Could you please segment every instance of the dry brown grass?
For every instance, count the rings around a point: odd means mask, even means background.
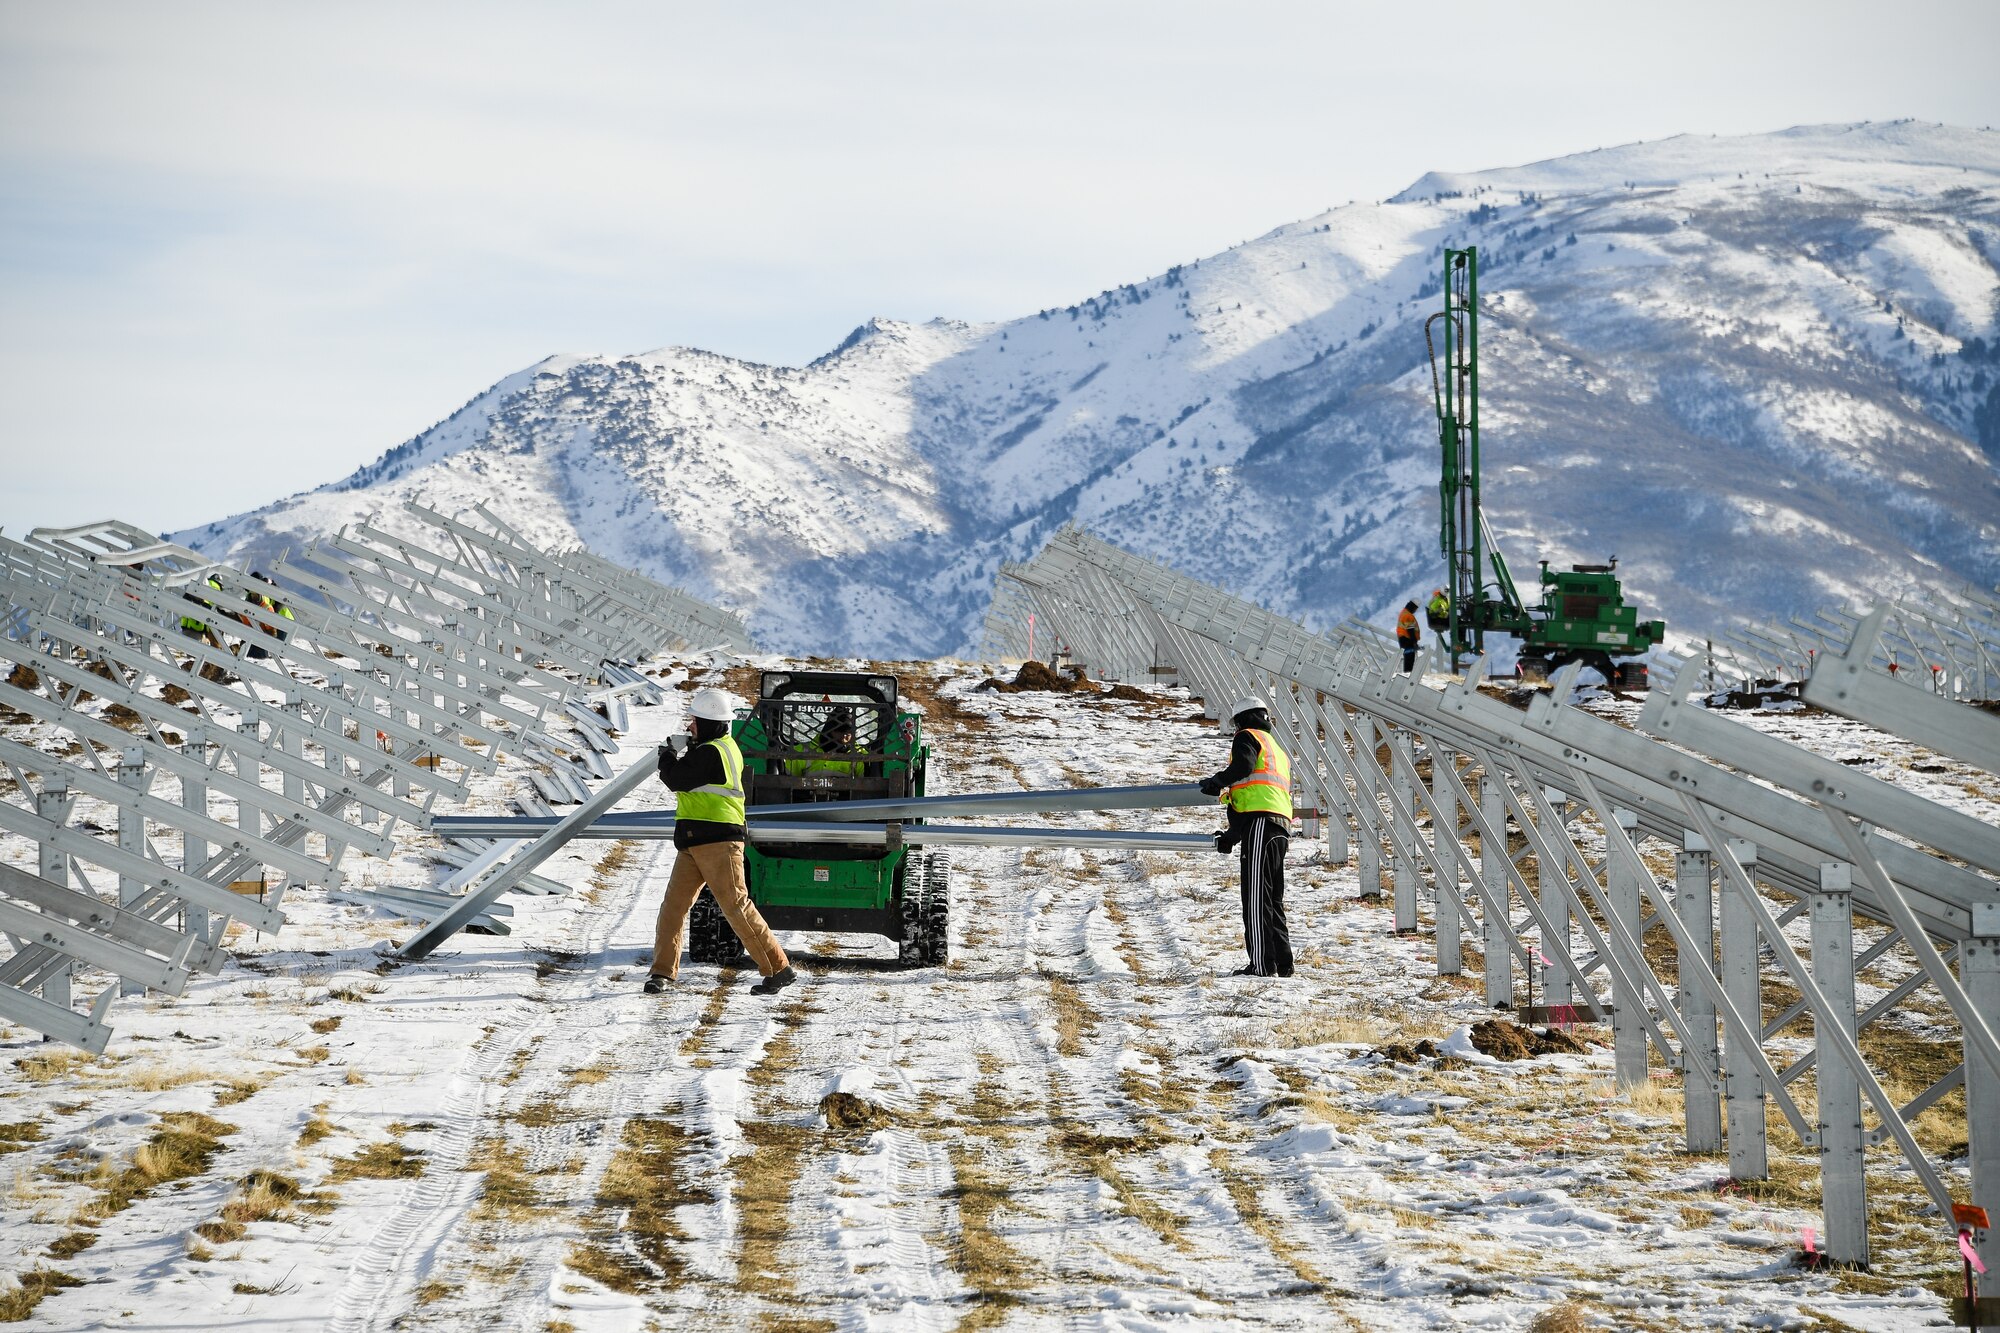
[[[810,1126],[753,1120],[742,1125],[743,1132],[753,1151],[731,1160],[735,1177],[734,1194],[739,1207],[738,1284],[744,1288],[779,1302],[797,1300],[796,1284],[780,1253],[789,1232],[789,1209],[806,1155],[818,1136]]]
[[[1365,1014],[1333,1013],[1314,1006],[1292,1016],[1273,1027],[1266,1045],[1274,1049],[1291,1049],[1332,1044],[1362,1044],[1373,1046],[1383,1041],[1388,1034],[1388,1025],[1377,1017]]]
[[[399,1141],[392,1140],[369,1145],[349,1157],[335,1161],[331,1178],[336,1184],[359,1179],[406,1179],[420,1177],[426,1168],[423,1153],[412,1151]]]
[[[773,1119],[742,1122],[742,1130],[753,1151],[731,1159],[733,1193],[740,1210],[737,1262],[738,1284],[777,1304],[789,1304],[800,1299],[794,1279],[783,1259],[782,1247],[789,1233],[790,1204],[807,1155],[819,1136],[809,1124]],[[808,993],[795,1000],[777,1018],[778,1029],[746,1078],[764,1114],[785,1110],[774,1103],[783,1074],[797,1065],[798,1033],[813,1011]]]
[[[298,1140],[299,1147],[309,1147],[339,1132],[340,1128],[325,1115],[329,1103],[321,1103],[313,1108],[313,1113],[307,1120],[301,1130]]]
[[[510,1118],[518,1123],[531,1128],[547,1128],[563,1122],[570,1115],[562,1094],[556,1093],[536,1098],[511,1113]]]
[[[503,1218],[519,1221],[538,1215],[543,1206],[543,1201],[528,1169],[525,1156],[519,1148],[509,1144],[503,1137],[495,1136],[481,1141],[462,1169],[484,1173],[481,1195],[471,1214],[476,1219]]]
[[[215,1093],[216,1106],[225,1106],[241,1103],[257,1093],[265,1085],[257,1078],[245,1076],[223,1079],[224,1086]]]
[[[13,1064],[31,1082],[42,1083],[69,1077],[81,1069],[98,1064],[98,1058],[76,1050],[64,1047],[14,1059]]]
[[[707,1043],[711,1040],[735,981],[735,968],[724,967],[712,991],[702,1014],[683,1042],[681,1049],[681,1055],[697,1068],[710,1068],[713,1062],[706,1052]]]
[[[330,1193],[306,1191],[296,1178],[270,1171],[256,1171],[243,1178],[235,1195],[226,1203],[217,1219],[201,1224],[193,1230],[203,1238],[220,1245],[242,1239],[251,1224],[266,1220],[297,1221],[301,1213],[324,1214],[337,1206],[337,1198]]]
[[[444,1300],[457,1293],[461,1288],[460,1284],[450,1283],[434,1278],[428,1280],[419,1286],[414,1294],[414,1303],[419,1306],[431,1305]]]
[[[971,1290],[970,1307],[957,1325],[959,1333],[973,1333],[1001,1323],[1023,1294],[1039,1285],[1044,1278],[1035,1264],[997,1231],[996,1216],[1009,1205],[1011,1193],[1005,1172],[989,1173],[973,1145],[955,1143],[948,1148],[954,1171],[954,1185],[947,1193],[956,1203],[960,1219],[959,1238],[952,1251],[953,1266]]]
[[[606,1054],[589,1065],[566,1071],[569,1081],[574,1085],[594,1085],[602,1083],[614,1073],[618,1066],[612,1055]]]
[[[1072,980],[1049,973],[1050,999],[1055,1010],[1058,1054],[1066,1058],[1078,1058],[1084,1054],[1084,1043],[1095,1036],[1098,1021],[1096,1013],[1083,998],[1081,990]]]
[[[44,1124],[38,1121],[21,1121],[23,1122],[0,1123],[0,1155],[22,1151],[32,1143],[40,1141],[44,1136]]]
[[[1958,1042],[1930,1040],[1877,1022],[1862,1031],[1860,1043],[1870,1066],[1877,1071],[1885,1090],[1898,1106],[1905,1104],[1961,1063],[1963,1048]],[[1913,1136],[1926,1151],[1941,1158],[1963,1155],[1968,1149],[1966,1096],[1962,1086],[1942,1097],[1909,1125]],[[1870,1129],[1881,1123],[1864,1095],[1864,1121]]]
[[[312,1032],[318,1035],[327,1035],[339,1028],[343,1020],[340,1016],[330,1016],[315,1020],[309,1025]]]
[[[567,1262],[574,1270],[618,1292],[635,1293],[657,1285],[678,1283],[686,1272],[678,1247],[689,1239],[675,1218],[675,1209],[683,1205],[713,1203],[714,1196],[688,1180],[687,1157],[695,1142],[683,1127],[663,1117],[636,1117],[625,1124],[620,1144],[601,1177],[596,1203],[605,1222],[584,1241],[573,1247]],[[609,1244],[609,1220],[623,1216],[622,1235],[645,1261],[642,1265]]]
[[[82,1177],[96,1186],[97,1194],[76,1213],[76,1220],[87,1223],[100,1222],[118,1214],[162,1184],[202,1175],[223,1145],[221,1139],[237,1131],[234,1127],[197,1112],[173,1112],[162,1115],[160,1128],[135,1152],[131,1165],[119,1171],[103,1167]]]
[[[94,1246],[101,1237],[93,1230],[78,1229],[58,1238],[49,1245],[47,1252],[53,1258],[69,1258]]]
[[[1614,1099],[1625,1101],[1634,1113],[1650,1117],[1677,1118],[1683,1114],[1684,1091],[1678,1078],[1649,1077],[1643,1082],[1621,1091],[1611,1080],[1601,1080],[1589,1088],[1590,1095],[1601,1100]]]
[[[583,895],[585,901],[595,904],[601,903],[614,886],[617,877],[629,862],[633,852],[637,850],[637,844],[629,840],[614,841],[591,872],[590,885]]]
[[[1569,1301],[1542,1311],[1530,1326],[1530,1333],[1587,1333],[1593,1326],[1588,1318],[1586,1308],[1577,1302]]]
[[[117,1070],[111,1074],[109,1081],[115,1085],[151,1092],[171,1090],[194,1083],[224,1080],[222,1076],[214,1071],[192,1067],[174,1067],[157,1063],[150,1063],[127,1069]]]
[[[84,1285],[83,1280],[55,1269],[38,1266],[18,1275],[16,1287],[0,1293],[0,1322],[22,1322],[32,1317],[36,1308],[46,1297],[65,1288]]]

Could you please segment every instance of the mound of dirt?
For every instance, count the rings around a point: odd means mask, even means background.
[[[1038,660],[1031,659],[1024,662],[1012,683],[1015,691],[1034,691],[1064,693],[1071,693],[1076,687],[1075,679],[1063,675]]]
[[[1421,1039],[1413,1045],[1406,1043],[1390,1043],[1373,1049],[1370,1053],[1392,1063],[1414,1064],[1424,1059],[1433,1059],[1442,1056],[1440,1048],[1431,1039]]]
[[[12,687],[26,691],[36,690],[40,685],[38,673],[24,663],[14,663],[6,678],[6,683]]]
[[[819,1106],[827,1120],[829,1128],[837,1130],[858,1130],[878,1128],[890,1123],[891,1117],[885,1109],[851,1093],[836,1091],[825,1095]]]
[[[1017,692],[1017,687],[1013,684],[995,677],[988,677],[974,688],[978,691],[997,693],[1012,693]]]
[[[1471,1027],[1470,1039],[1475,1049],[1493,1058],[1505,1061],[1514,1061],[1552,1054],[1579,1054],[1587,1052],[1589,1047],[1577,1039],[1557,1029],[1549,1028],[1540,1031],[1502,1020],[1485,1020]]]
[[[1128,684],[1121,683],[1111,687],[1105,696],[1110,699],[1143,702],[1151,702],[1153,697],[1144,691]]]
[[[186,703],[192,699],[193,695],[187,690],[173,683],[169,682],[162,686],[160,696],[163,702],[176,706]]]

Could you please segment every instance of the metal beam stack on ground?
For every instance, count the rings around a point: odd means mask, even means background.
[[[1025,615],[1056,626],[1077,657],[1109,679],[1137,678],[1136,664],[1170,663],[1213,716],[1240,694],[1262,694],[1294,766],[1295,800],[1327,813],[1327,855],[1345,861],[1351,836],[1364,895],[1391,894],[1395,929],[1418,930],[1427,902],[1440,974],[1460,971],[1467,939],[1478,942],[1486,1001],[1535,1021],[1609,1019],[1617,1082],[1635,1086],[1659,1067],[1682,1077],[1688,1150],[1728,1154],[1731,1177],[1756,1180],[1769,1174],[1768,1109],[1820,1160],[1827,1256],[1840,1263],[1868,1261],[1866,1149],[1890,1141],[1951,1230],[1954,1171],[1919,1145],[1912,1122],[1963,1086],[1967,1095],[1970,1201],[2000,1206],[2000,835],[1978,820],[1859,773],[1695,704],[1699,665],[1683,661],[1673,691],[1656,691],[1634,731],[1569,704],[1578,669],[1570,666],[1524,710],[1481,689],[1481,666],[1441,687],[1400,675],[1383,636],[1348,625],[1322,635],[1068,527],[1029,563],[1005,568],[987,642],[1021,652]],[[1858,624],[1846,652],[1822,651],[1805,700],[1999,773],[2000,721],[1887,673],[1879,638],[1897,609],[1884,606]],[[1950,1012],[1961,1034],[1963,1060],[1920,1090],[1900,1087],[1897,1070],[1866,1056],[1868,1030],[1921,995]],[[1761,955],[1773,958],[1797,996],[1768,1021]],[[1982,1231],[1973,1238],[1987,1263],[2000,1261],[2000,1240]],[[1870,967],[1907,968],[1893,984],[1868,980]],[[1808,963],[1786,932],[1796,921],[1809,937]],[[1812,1049],[1785,1035],[1808,1018]]]
[[[506,754],[546,766],[527,773],[554,800],[588,801],[590,781],[607,777],[628,702],[658,702],[661,687],[635,669],[637,659],[733,620],[720,611],[693,617],[670,590],[629,575],[620,594],[583,607],[546,596],[513,596],[519,586],[380,537],[339,538],[279,566],[283,589],[122,523],[106,522],[0,540],[2,720],[32,726],[28,740],[0,738],[0,831],[33,846],[33,865],[0,865],[0,924],[14,950],[0,966],[0,1016],[94,1052],[105,1048],[112,999],[149,988],[178,995],[194,974],[220,970],[224,934],[232,921],[275,932],[287,892],[308,885],[405,915],[443,914],[458,905],[448,892],[500,873],[511,845],[472,840],[439,858],[461,867],[443,888],[357,889],[344,885],[341,864],[348,851],[391,857],[396,827],[427,829],[433,808],[465,799],[472,775],[494,772]],[[84,1013],[72,1007],[72,977],[80,963],[115,976]],[[509,881],[538,892],[562,889],[519,867]],[[470,918],[496,930],[508,909],[488,904]],[[293,616],[282,619],[260,597],[281,598]],[[209,625],[221,647],[185,628]],[[548,809],[533,795],[520,808]]]

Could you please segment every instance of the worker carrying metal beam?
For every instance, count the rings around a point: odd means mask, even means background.
[[[1247,964],[1234,975],[1292,976],[1294,963],[1284,905],[1284,859],[1288,849],[1292,803],[1289,759],[1272,735],[1267,703],[1253,696],[1240,699],[1230,709],[1235,732],[1229,765],[1200,783],[1202,793],[1221,797],[1228,810],[1228,828],[1214,836],[1217,852],[1240,851],[1240,883]]]
[[[744,866],[746,819],[743,754],[730,732],[738,702],[722,689],[704,688],[695,692],[690,708],[692,741],[682,736],[659,748],[658,764],[660,780],[677,794],[674,842],[677,851],[656,926],[656,945],[645,992],[658,994],[676,979],[690,911],[702,888],[706,886],[729,925],[757,966],[763,979],[751,988],[755,994],[775,994],[798,979],[785,953],[749,895]]]

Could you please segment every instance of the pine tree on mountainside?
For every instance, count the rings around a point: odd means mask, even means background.
[[[1995,383],[1989,391],[1984,404],[1975,410],[1973,417],[1976,440],[1982,450],[1990,457],[2000,460],[2000,383]]]

